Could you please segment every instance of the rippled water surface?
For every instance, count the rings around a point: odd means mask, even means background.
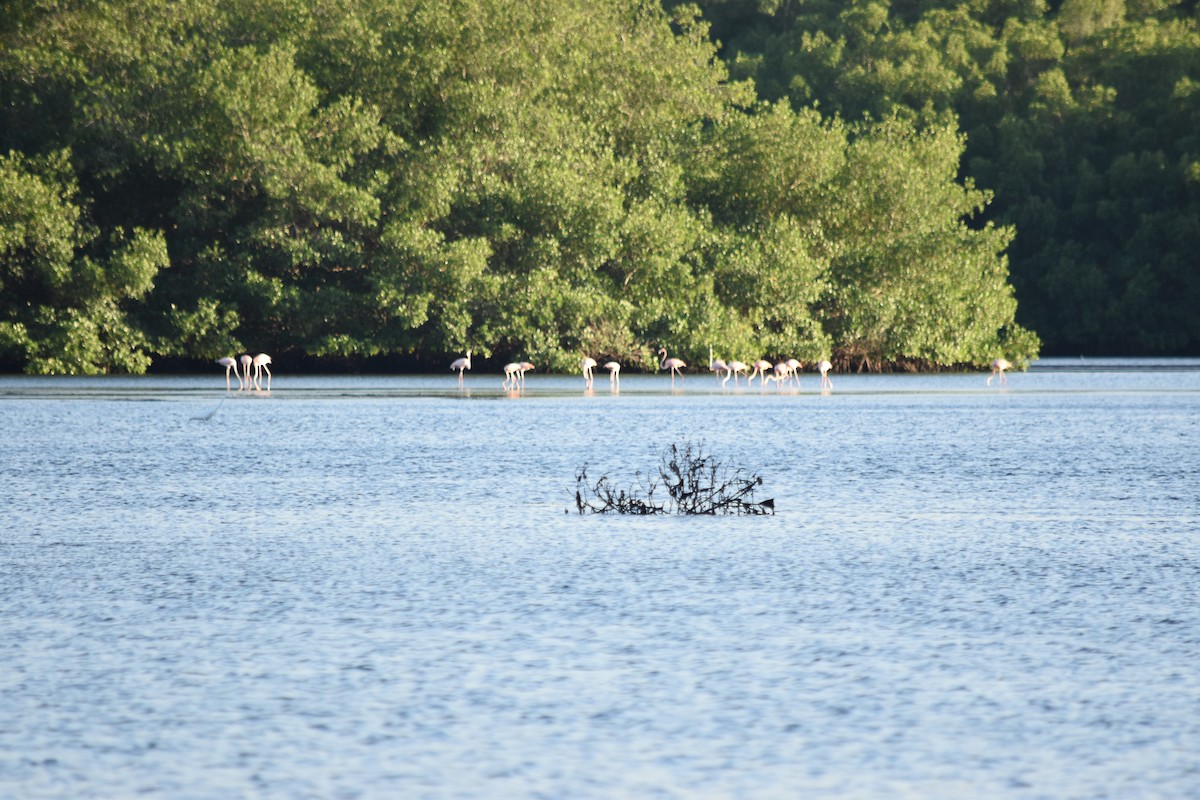
[[[471,374],[460,391],[453,377],[294,377],[279,363],[270,396],[224,396],[224,377],[0,380],[0,797],[34,798],[706,797],[953,798],[1200,797],[1200,363],[1046,361],[997,389],[979,375],[835,376],[835,390],[822,395],[810,374],[799,391],[721,390],[705,375],[692,375],[674,392],[662,376],[628,376],[615,396],[603,378],[589,396],[577,378],[530,375],[522,396],[505,395],[498,376]],[[625,480],[653,468],[664,445],[687,440],[763,477],[776,517],[640,518],[570,515],[576,468]]]

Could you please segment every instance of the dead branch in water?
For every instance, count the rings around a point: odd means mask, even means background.
[[[640,472],[635,473],[635,483],[628,488],[622,488],[605,475],[594,481],[588,476],[586,465],[577,472],[575,499],[578,513],[611,513],[643,515],[672,513],[694,515],[774,515],[774,500],[754,501],[754,493],[763,482],[761,477],[730,466],[703,451],[703,446],[689,443],[682,445],[673,444],[662,453],[657,477],[646,480]],[[666,501],[657,501],[654,495],[661,487],[670,495]]]

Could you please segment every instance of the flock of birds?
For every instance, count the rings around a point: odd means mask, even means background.
[[[802,363],[796,359],[790,358],[773,363],[764,359],[757,360],[750,364],[735,360],[727,361],[714,357],[710,346],[709,371],[713,372],[724,387],[732,378],[736,387],[739,376],[745,376],[749,387],[757,376],[762,387],[772,381],[779,385],[794,383],[799,388]],[[270,391],[272,375],[268,365],[272,363],[271,357],[263,352],[255,356],[244,354],[237,358],[225,357],[217,359],[216,363],[226,368],[227,391],[232,391],[232,377],[236,377],[239,384],[238,391],[262,390],[262,373],[266,372],[266,391]],[[524,361],[505,364],[503,386],[506,390],[523,388],[526,373],[536,368],[532,362]],[[679,358],[668,358],[666,348],[659,348],[659,370],[670,371],[673,387],[677,375],[682,383],[687,364]],[[1008,383],[1004,372],[1013,365],[1003,357],[992,362],[992,370],[986,385],[998,378],[999,385]],[[586,388],[592,388],[594,379],[593,370],[599,365],[594,358],[583,357],[580,364]],[[465,371],[471,369],[471,353],[469,349],[464,356],[453,361],[449,369],[458,372],[458,383],[463,384]],[[832,389],[832,381],[829,375],[832,365],[828,359],[820,359],[815,366],[821,377],[821,389]],[[610,386],[619,387],[621,365],[614,360],[601,365],[609,371]]]
[[[757,376],[762,387],[773,380],[777,385],[794,384],[799,387],[802,364],[798,359],[790,358],[773,363],[764,359],[757,360],[750,364],[735,360],[727,361],[714,357],[710,346],[709,370],[719,378],[723,387],[732,379],[736,388],[739,376],[745,376],[749,387]],[[525,373],[536,368],[534,364],[526,361],[509,363],[503,366],[504,377],[502,385],[506,390],[524,388]],[[659,370],[670,371],[673,387],[677,375],[682,383],[687,364],[679,358],[668,358],[666,348],[659,348]],[[1008,383],[1004,372],[1013,365],[1005,359],[999,358],[991,363],[992,371],[987,381],[988,386],[997,376],[999,385]],[[593,371],[599,364],[594,358],[585,357],[579,362],[586,388],[592,388],[594,379]],[[459,385],[463,383],[465,370],[471,370],[471,353],[469,349],[464,356],[454,360],[450,366],[451,371],[457,371]],[[829,375],[833,364],[827,359],[820,359],[815,366],[821,377],[821,389],[832,389],[832,381]],[[621,365],[614,360],[601,365],[609,371],[610,385],[619,386]]]
[[[227,391],[232,391],[231,384],[231,376],[236,377],[239,383],[239,391],[249,390],[262,391],[262,372],[266,372],[266,390],[270,392],[271,372],[267,365],[272,363],[271,357],[263,352],[255,356],[244,354],[235,359],[231,357],[224,357],[217,359],[216,363],[226,368]],[[252,366],[254,371],[251,376]],[[241,368],[239,372],[239,363]]]

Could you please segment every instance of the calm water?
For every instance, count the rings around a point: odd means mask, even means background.
[[[0,380],[0,798],[648,797],[653,798],[1200,798],[1200,362],[1043,362],[998,390],[981,375],[835,376],[835,391],[822,396],[811,373],[799,392],[722,391],[700,374],[672,394],[667,378],[628,376],[615,397],[602,377],[588,397],[577,379],[530,374],[524,396],[504,396],[499,376],[472,374],[461,391],[452,376],[341,378],[292,376],[278,363],[270,397],[224,396],[224,377]],[[577,467],[625,478],[654,467],[663,446],[687,438],[760,475],[779,512],[774,518],[634,518],[567,515]]]

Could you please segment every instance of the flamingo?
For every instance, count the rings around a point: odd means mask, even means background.
[[[716,378],[720,378],[720,373],[723,371],[728,371],[728,367],[726,363],[723,359],[714,359],[712,348],[710,345],[710,357],[709,368],[714,374]]]
[[[822,359],[817,365],[818,370],[821,376],[821,388],[832,388],[832,382],[828,374],[832,367],[831,362],[826,359]]]
[[[504,378],[502,385],[504,389],[508,389],[511,382],[514,389],[518,384],[521,367],[520,362],[511,362],[503,366]]]
[[[239,392],[243,387],[242,377],[237,368],[237,362],[231,357],[223,357],[216,360],[216,363],[226,368],[227,392],[231,390],[231,384],[230,373],[232,369],[233,374],[239,381]]]
[[[760,358],[753,363],[753,371],[748,379],[748,385],[751,383],[756,375],[760,377],[760,385],[765,385],[766,370],[773,370],[774,366],[770,362]]]
[[[602,366],[610,372],[610,385],[619,387],[619,377],[621,366],[617,361],[609,361]]]
[[[254,359],[248,354],[242,354],[238,359],[242,369],[242,374],[245,379],[245,389],[248,390],[252,387],[251,381],[250,370]]]
[[[531,362],[526,361],[520,362],[518,374],[522,389],[524,386],[524,381],[525,373],[535,369],[535,365]]]
[[[1007,385],[1005,371],[1012,366],[1011,362],[1003,358],[998,358],[991,363],[992,373],[987,380],[987,386],[991,384],[992,380],[998,376],[998,385]]]
[[[592,372],[593,368],[597,366],[597,362],[592,357],[583,357],[580,363],[583,376],[585,379],[585,386],[588,388],[592,387],[593,383],[593,377]]]
[[[785,360],[782,360],[773,366],[773,375],[763,375],[763,381],[770,379],[775,381],[777,385],[789,380],[793,373],[791,365]]]
[[[791,377],[795,379],[796,386],[800,387],[800,370],[802,367],[802,363],[798,360],[794,358],[788,358],[786,362],[790,369],[791,373]]]
[[[264,353],[261,353],[253,357],[252,362],[255,369],[254,382],[256,390],[261,390],[261,374],[265,369],[267,376],[267,391],[270,392],[271,372],[267,365],[273,362],[270,356]]]
[[[722,382],[723,387],[732,377],[736,388],[737,375],[746,372],[749,366],[743,362],[735,360],[726,363],[727,373]]]
[[[660,348],[658,352],[662,358],[660,365],[660,370],[664,370],[668,369],[671,371],[672,385],[673,387],[676,373],[680,375],[681,382],[684,378],[681,370],[687,366],[681,359],[675,358],[667,358],[666,353],[666,348]]]
[[[471,367],[471,351],[468,349],[465,356],[454,360],[449,367],[451,371],[458,370],[458,383],[462,386],[464,370],[469,370]]]

